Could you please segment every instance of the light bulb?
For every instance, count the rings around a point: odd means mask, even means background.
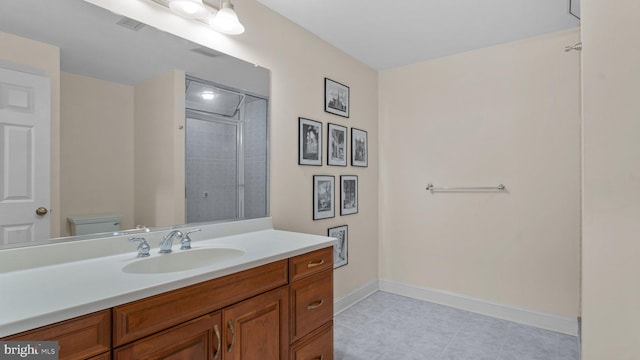
[[[226,1],[222,3],[222,7],[214,17],[210,20],[210,24],[214,30],[226,34],[235,35],[244,33],[245,28],[240,22],[237,15],[234,10],[233,5]]]
[[[207,8],[203,5],[202,0],[171,0],[169,4],[170,9],[181,16],[192,19],[202,19],[206,18],[209,14]]]
[[[204,91],[201,93],[201,97],[205,100],[211,100],[215,98],[215,94],[211,91]]]

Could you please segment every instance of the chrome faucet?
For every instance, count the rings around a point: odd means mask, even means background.
[[[198,232],[202,230],[200,229],[196,229],[186,232],[181,241],[181,250],[186,250],[191,249],[191,241],[190,234],[194,232]]]
[[[160,243],[160,253],[168,253],[172,252],[172,248],[173,242],[174,237],[177,237],[181,239],[183,238],[183,234],[181,231],[177,230],[173,230],[166,235]]]
[[[130,239],[129,237],[129,242],[140,242],[140,243],[137,248],[138,252],[137,257],[146,257],[150,256],[150,246],[146,240],[142,237],[131,237]]]

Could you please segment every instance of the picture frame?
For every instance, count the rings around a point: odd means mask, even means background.
[[[347,118],[349,118],[350,100],[350,87],[325,77],[325,112],[326,112]]]
[[[358,167],[368,167],[368,135],[366,131],[359,129],[355,128],[351,128],[351,165]]]
[[[348,264],[348,225],[343,225],[328,229],[328,236],[338,239],[338,242],[334,246],[334,254],[333,258],[334,264],[334,269],[344,266]]]
[[[322,143],[323,145],[322,136],[322,123],[317,121],[301,117],[299,117],[299,149],[298,164],[301,165],[322,166]]]
[[[349,215],[358,213],[358,177],[354,175],[344,175],[340,177],[340,215]]]
[[[580,2],[580,0],[570,0],[569,5],[569,13],[579,20],[581,19]]]
[[[317,220],[331,218],[335,217],[335,177],[326,175],[313,175],[313,220]]]
[[[327,142],[327,165],[334,166],[347,166],[347,127],[341,126],[336,124],[328,123]]]

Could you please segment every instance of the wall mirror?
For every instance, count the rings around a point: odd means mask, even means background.
[[[268,106],[270,74],[268,70],[175,36],[80,0],[0,0],[0,42],[32,40],[59,48],[59,89],[52,86],[52,106],[59,100],[59,137],[52,131],[51,143],[60,146],[60,158],[52,157],[50,166],[59,168],[59,203],[50,203],[59,231],[43,237],[34,234],[28,226],[19,227],[2,225],[0,248],[40,244],[88,237],[70,237],[75,229],[72,219],[117,215],[120,231],[138,227],[162,228],[191,223],[227,221],[268,216]],[[0,122],[4,136],[2,147],[6,155],[11,145],[11,127]],[[6,59],[0,51],[0,68],[23,65]],[[2,178],[8,178],[9,167],[4,166]],[[107,232],[90,236],[107,236]]]

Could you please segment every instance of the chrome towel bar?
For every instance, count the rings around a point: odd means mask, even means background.
[[[500,184],[494,187],[435,187],[433,184],[429,183],[425,189],[432,192],[437,191],[503,191],[507,188],[504,184]]]

